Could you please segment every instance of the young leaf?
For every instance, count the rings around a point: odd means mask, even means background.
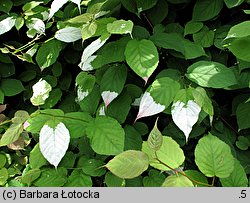
[[[129,34],[131,35],[133,28],[133,22],[130,20],[127,21],[123,20],[117,20],[111,23],[107,24],[107,31],[112,34]]]
[[[108,38],[103,39],[99,38],[98,39],[94,41],[84,49],[81,59],[81,61],[78,66],[84,71],[94,70],[93,69],[93,65],[92,67],[91,63],[97,56],[93,54],[104,45]]]
[[[212,177],[216,176],[220,178],[225,178],[229,177],[232,172],[234,168],[234,157],[232,156],[230,147],[225,143],[218,138],[209,133],[209,134],[200,139],[195,149],[195,162],[202,173],[208,177]]]
[[[51,92],[52,88],[49,83],[42,79],[40,79],[37,83],[32,86],[33,92],[33,94],[31,98],[30,99],[31,103],[35,106],[39,106],[44,104],[46,99],[49,97],[49,93]]]
[[[122,152],[124,148],[124,144],[125,134],[123,129],[118,122],[114,119],[109,117],[105,117],[101,116],[96,118],[92,121],[89,124],[86,129],[86,133],[89,138],[90,138],[91,146],[96,153],[104,155],[116,155]]]
[[[162,187],[194,187],[193,183],[186,177],[180,174],[178,175],[171,175],[167,177],[162,185]]]
[[[56,39],[67,43],[74,42],[82,38],[81,31],[81,29],[80,28],[72,27],[67,27],[59,30],[55,33],[55,37]]]
[[[116,156],[105,165],[113,174],[121,178],[127,179],[131,179],[137,177],[142,174],[145,170],[147,170],[149,164],[148,161],[148,156],[144,153],[140,151],[130,150],[128,150]]]
[[[12,17],[8,17],[4,19],[5,20],[0,21],[0,35],[1,35],[11,30],[15,25],[16,18]]]
[[[85,40],[90,38],[91,37],[96,33],[98,26],[96,22],[94,21],[90,21],[92,22],[89,22],[83,25],[81,31],[81,36],[83,41],[85,41]]]
[[[201,112],[201,107],[194,101],[193,100],[189,100],[186,104],[184,102],[178,101],[174,102],[172,108],[171,112],[172,118],[175,124],[182,130],[186,137],[186,141],[187,141],[190,133],[194,124],[198,121],[200,110]]]
[[[140,41],[139,41],[135,39],[130,41],[129,41],[126,47],[125,52],[126,61],[130,67],[133,71],[147,82],[148,78],[150,77],[157,67],[159,62],[159,57],[157,49],[153,43],[152,41],[144,39]]]
[[[120,65],[116,64],[112,66],[105,72],[105,73],[102,78],[100,86],[101,95],[104,101],[105,105],[106,108],[121,92],[124,86],[127,76],[127,69],[125,65],[118,66]]]
[[[195,63],[188,67],[186,76],[192,81],[203,87],[222,88],[224,88],[232,85],[237,84],[237,82],[234,74],[232,70],[224,66],[223,64],[215,62],[207,61],[199,61]]]
[[[40,148],[41,152],[46,159],[53,165],[54,165],[56,168],[67,151],[70,140],[70,135],[68,130],[62,122],[57,123],[59,122],[52,121],[54,122],[47,122],[42,128],[40,132],[39,140]]]
[[[154,127],[150,133],[148,137],[147,143],[148,143],[149,148],[155,151],[159,150],[161,147],[163,142],[163,138],[161,132],[158,130],[157,125],[158,118],[155,123]]]

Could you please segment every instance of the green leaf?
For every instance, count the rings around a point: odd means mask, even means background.
[[[220,178],[224,178],[229,177],[232,172],[234,168],[234,157],[232,156],[230,147],[225,143],[218,138],[209,133],[208,135],[200,139],[195,149],[195,162],[202,173],[208,177],[212,177],[216,176]]]
[[[250,21],[246,21],[242,22],[231,27],[227,35],[226,39],[231,38],[241,38],[246,37],[250,35]]]
[[[143,186],[146,187],[160,187],[163,183],[165,180],[165,175],[161,172],[157,170],[153,169],[152,168],[149,172],[149,175],[143,178]]]
[[[245,61],[250,62],[250,55],[249,51],[250,45],[250,36],[246,36],[248,37],[237,38],[231,42],[228,48],[237,58],[242,60]]]
[[[225,3],[228,8],[232,8],[240,5],[245,1],[243,0],[224,0]]]
[[[24,18],[22,17],[18,17],[15,22],[15,26],[18,31],[22,28],[25,22]]]
[[[30,170],[24,174],[22,176],[21,182],[27,184],[29,185],[27,186],[30,186],[34,180],[35,180],[39,177],[41,173],[40,169],[32,169]]]
[[[193,12],[193,14],[192,19],[195,21],[206,21],[211,19],[217,16],[220,12],[223,7],[223,0],[197,0],[194,7]]]
[[[13,5],[12,1],[10,0],[2,0],[1,2],[0,11],[7,13],[9,13]]]
[[[150,20],[153,25],[155,25],[159,24],[167,17],[168,13],[168,8],[169,10],[168,4],[165,0],[161,0],[156,2],[158,3],[152,8],[146,11],[147,15],[146,13],[147,16]]]
[[[3,104],[4,102],[4,94],[0,88],[0,104]]]
[[[63,122],[69,131],[70,133],[70,137],[73,138],[77,138],[82,137],[86,135],[86,128],[91,120],[92,122],[92,118],[88,113],[84,112],[72,112],[70,113],[66,113],[65,115],[65,119],[64,117]],[[81,128],[78,127],[81,126]]]
[[[46,99],[49,97],[49,93],[50,93],[52,89],[51,85],[45,80],[41,79],[39,81],[32,86],[33,94],[31,98],[30,99],[31,103],[35,106],[39,106],[45,104]]]
[[[214,41],[215,31],[211,30],[209,30],[207,26],[205,26],[198,32],[193,34],[193,38],[194,42],[201,45],[202,47],[207,48],[213,45]]]
[[[208,182],[206,176],[201,173],[201,172],[194,170],[188,170],[184,171],[187,176],[193,180],[195,181],[193,181],[192,181],[194,185],[200,187],[204,187],[205,185],[205,188],[208,184]],[[197,184],[197,182],[194,182],[196,181],[201,182]],[[205,184],[202,184],[203,183]]]
[[[168,77],[164,77],[162,78],[156,79],[143,95],[140,102],[139,111],[136,119],[157,114],[163,111],[170,105],[173,100],[176,93],[180,88],[180,84],[176,81],[175,81]]]
[[[126,81],[127,75],[127,69],[125,65],[120,65],[116,64],[108,68],[108,69],[104,74],[101,80],[100,89],[102,98],[103,98],[105,105],[105,107],[109,107],[107,106],[121,93],[123,88]]]
[[[0,171],[0,186],[4,186],[5,185],[7,180],[9,177],[8,170],[5,168],[1,168]]]
[[[6,156],[4,154],[0,154],[0,168],[3,168],[5,165],[7,161]]]
[[[38,169],[47,164],[48,163],[47,161],[42,154],[40,150],[39,143],[35,145],[35,146],[30,153],[29,162],[32,169]]]
[[[121,187],[125,186],[125,180],[116,176],[110,172],[107,172],[105,175],[105,181],[104,179],[105,184],[109,187]]]
[[[225,178],[220,178],[220,181],[223,187],[247,187],[248,185],[248,181],[246,173],[244,169],[238,160],[235,159],[234,162],[234,169],[232,173],[231,173],[229,177]]]
[[[96,22],[95,21],[91,21],[93,22],[90,22],[86,24],[83,25],[81,31],[81,37],[83,41],[90,38],[90,37],[94,36],[97,30],[98,26]]]
[[[63,92],[62,94],[62,92],[60,88],[56,88],[54,89],[49,93],[49,97],[46,100],[44,104],[39,107],[46,109],[49,109],[53,107],[61,100]]]
[[[142,174],[148,167],[148,158],[146,154],[140,151],[130,150],[128,150],[116,156],[108,162],[105,166],[115,175],[121,178],[130,179],[134,178]]]
[[[41,152],[46,159],[53,165],[57,167],[59,163],[65,154],[68,148],[70,140],[70,135],[69,131],[66,127],[62,122],[57,121],[54,119],[55,120],[48,121],[42,128],[39,135],[39,144]]]
[[[106,165],[101,160],[95,159],[88,159],[86,160],[80,163],[82,164],[80,166],[78,163],[77,167],[82,167],[82,170],[84,173],[93,177],[99,177],[105,174],[106,171],[104,167],[102,166]]]
[[[56,169],[47,168],[43,170],[40,176],[33,184],[38,187],[60,187],[64,185],[66,183],[67,179],[67,172],[66,168],[61,167]]]
[[[107,31],[112,34],[129,34],[131,35],[133,28],[133,22],[131,20],[125,21],[127,20],[117,20],[111,23],[107,24]]]
[[[116,155],[122,152],[124,148],[124,138],[125,134],[124,131],[118,122],[114,119],[109,117],[105,117],[101,116],[96,118],[92,121],[91,121],[86,129],[86,133],[88,137],[89,137],[91,142],[91,146],[96,153],[104,155]]]
[[[157,0],[135,0],[137,4],[137,8],[138,12],[139,13],[143,11],[147,10],[155,6],[157,2]]]
[[[159,58],[157,49],[153,43],[152,41],[144,39],[140,41],[134,39],[134,40],[129,41],[126,47],[125,53],[126,61],[130,67],[133,71],[147,82],[148,78],[150,77],[157,67],[159,62]]]
[[[241,130],[245,129],[250,128],[250,102],[246,103],[240,103],[237,108],[236,111],[237,122],[238,124],[239,130]]]
[[[162,185],[162,187],[194,187],[193,183],[186,177],[180,174],[178,175],[171,175],[167,177]]]
[[[12,124],[6,131],[2,136],[0,142],[0,146],[5,146],[10,144],[16,141],[19,137],[23,131],[23,124],[21,123],[19,124]]]
[[[226,67],[222,64],[216,62],[206,61],[199,61],[195,63],[188,67],[186,76],[192,81],[203,87],[222,88],[224,88],[233,85],[237,83],[236,79],[232,70]]]
[[[199,45],[195,44],[195,43],[183,38],[180,34],[176,33],[168,33],[156,32],[150,39],[157,45],[155,46],[161,47],[165,49],[169,49],[174,50],[181,53],[186,59],[193,59],[202,56],[206,56],[206,54],[203,48]]]
[[[58,167],[73,168],[75,163],[76,157],[76,153],[75,155],[72,151],[68,151],[63,158],[58,166]]]
[[[148,143],[149,148],[155,151],[159,150],[161,148],[163,141],[163,137],[161,133],[158,129],[157,126],[157,124],[158,118],[155,123],[154,127],[150,133],[148,137],[147,143]]]
[[[147,143],[148,142],[143,142],[142,149],[142,151],[146,153],[147,154],[149,158],[149,165],[157,169],[167,171],[172,169],[168,168],[171,167],[172,168],[178,168],[184,161],[185,157],[183,151],[180,147],[177,142],[172,139],[171,137],[163,136],[163,142],[161,148],[157,151],[155,152],[154,150],[150,149]],[[165,166],[157,160],[158,159],[165,164],[166,164]],[[167,167],[166,165],[168,165],[170,167]]]
[[[247,137],[243,136],[239,136],[238,139],[235,144],[236,144],[237,147],[242,150],[247,150],[250,145],[250,141]]]
[[[1,79],[0,86],[1,89],[5,96],[12,96],[16,95],[20,93],[24,90],[25,90],[25,89],[20,81],[15,79]]]
[[[40,48],[38,50],[36,57],[37,64],[38,64],[42,72],[45,68],[46,68],[50,66],[55,63],[63,47],[60,41],[56,40],[53,39],[53,40],[48,41],[42,44]]]
[[[184,32],[184,36],[188,35],[189,34],[193,34],[198,32],[202,29],[203,25],[203,24],[202,22],[190,21],[185,25]]]
[[[125,143],[124,150],[141,150],[142,145],[143,141],[142,140],[141,135],[133,126],[127,125],[124,127],[125,135]]]
[[[65,185],[63,186],[66,187],[90,187],[92,186],[92,182],[91,177],[85,174],[82,170],[78,169],[74,169],[70,176],[67,179],[67,181]]]

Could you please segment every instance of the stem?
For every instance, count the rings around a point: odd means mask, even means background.
[[[13,54],[15,54],[25,49],[29,48],[29,47],[34,45],[35,41],[38,41],[36,40],[40,39],[40,35],[37,35],[33,40],[22,46],[18,48],[18,49],[13,52]]]
[[[214,186],[215,182],[215,178],[217,177],[213,176],[212,182],[212,186]]]
[[[143,17],[145,18],[152,30],[153,30],[154,27],[151,22],[148,18],[145,13],[142,13]]]
[[[184,176],[190,180],[191,181],[197,184],[198,184],[208,187],[213,187],[213,185],[208,184],[198,181],[195,180],[185,174],[186,173],[182,171],[178,171],[178,170],[171,167],[160,160],[159,159],[156,152],[155,153],[155,154],[157,161],[167,167],[173,171],[177,174],[179,173],[180,174]]]
[[[7,124],[13,121],[11,120],[7,120],[5,121],[1,123],[0,122],[0,126]]]
[[[227,126],[234,132],[238,135],[239,134],[227,121],[222,117],[220,117],[221,121]]]

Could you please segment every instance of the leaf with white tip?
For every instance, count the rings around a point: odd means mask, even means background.
[[[159,113],[163,111],[170,105],[173,100],[176,93],[180,88],[180,84],[172,79],[168,77],[164,77],[156,80],[149,87],[142,97],[140,103],[139,112],[137,116],[137,119],[148,116],[151,116]]]
[[[55,13],[65,4],[69,1],[67,0],[54,0],[51,5],[50,11],[49,15],[48,20],[52,18]]]
[[[201,111],[201,107],[196,103],[192,100],[189,100],[186,105],[184,102],[178,101],[174,103],[173,104],[171,112],[174,123],[178,126],[180,130],[182,130],[186,137],[186,140],[188,140],[188,138],[193,126],[198,120],[200,111]]]
[[[94,41],[84,49],[81,59],[81,61],[78,66],[84,71],[94,70],[91,64],[91,63],[97,56],[93,54],[104,45],[108,38],[108,37],[104,39],[99,38]]]
[[[37,18],[32,18],[28,20],[26,24],[27,24],[27,26],[30,30],[32,29],[36,30],[36,32],[40,35],[45,34],[45,24],[41,19]]]
[[[81,0],[69,0],[74,3],[78,6],[78,8],[81,15],[81,10],[80,6]]]
[[[101,81],[100,87],[101,95],[104,101],[106,107],[122,92],[127,76],[127,69],[125,65],[123,65],[119,66],[115,64],[116,65],[111,66],[104,74]]]
[[[69,131],[62,122],[51,121],[50,123],[44,125],[41,130],[40,132],[39,141],[40,150],[43,155],[48,161],[48,162],[56,167],[57,167],[61,160],[64,156],[68,148],[70,140],[70,135]]]
[[[32,86],[33,92],[33,94],[30,100],[33,105],[36,106],[42,105],[44,104],[46,99],[49,97],[49,93],[51,92],[52,88],[50,84],[44,80],[42,79],[40,79],[37,83]]]
[[[0,35],[1,35],[11,30],[15,25],[16,18],[12,17],[8,17],[8,18],[3,19],[5,20],[0,21]]]
[[[68,27],[61,29],[56,32],[55,34],[55,38],[61,41],[66,42],[68,43],[77,41],[77,40],[81,39],[82,35],[81,34],[81,30],[80,28],[72,27]]]

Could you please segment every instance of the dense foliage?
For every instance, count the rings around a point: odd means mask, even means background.
[[[127,186],[163,186],[167,187],[202,186],[249,186],[250,162],[250,41],[249,0],[88,0],[1,0],[0,7],[0,186]]]

